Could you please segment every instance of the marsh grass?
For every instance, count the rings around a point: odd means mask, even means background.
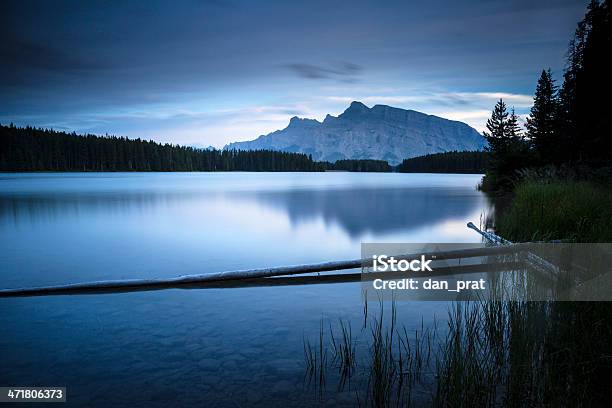
[[[467,406],[460,401],[470,401],[480,406],[598,406],[609,398],[611,364],[609,342],[612,334],[610,320],[610,304],[598,302],[585,303],[555,302],[482,301],[470,304],[455,304],[449,324],[449,334],[442,347],[438,367],[438,377],[435,406]]]
[[[497,232],[501,235],[510,240],[521,242],[530,241],[545,241],[562,239],[577,242],[612,242],[612,192],[607,188],[586,182],[553,180],[551,181],[528,181],[520,184],[516,187],[511,205],[497,217],[495,225]]]
[[[513,313],[524,311],[518,302],[476,301],[454,304],[449,313],[447,338],[441,343],[436,357],[437,379],[434,406],[485,406],[508,405],[510,392],[516,388],[512,384],[518,380],[522,385],[531,378],[525,375],[531,373],[525,364],[529,359],[532,348],[529,336],[524,336],[524,330],[514,324],[524,322],[519,319],[512,319]]]
[[[410,332],[405,326],[397,327],[397,306],[395,301],[391,302],[390,311],[386,310],[384,302],[380,299],[377,312],[370,317],[366,328],[361,329],[360,336],[364,337],[361,351],[368,351],[361,359],[357,358],[357,341],[353,335],[350,322],[340,321],[335,329],[330,322],[328,340],[332,358],[325,363],[331,368],[337,368],[339,373],[337,391],[344,391],[347,385],[356,382],[355,393],[355,404],[380,407],[393,406],[409,406],[413,404],[414,395],[413,386],[423,379],[423,373],[430,377],[434,374],[433,355],[436,329],[425,327],[423,321],[418,329]],[[326,371],[321,366],[321,352],[328,347],[323,343],[326,338],[320,333],[318,343],[314,345],[304,338],[304,352],[307,376],[316,379],[320,378],[320,373]],[[307,385],[313,385],[320,392],[320,381],[309,381]],[[367,307],[363,307],[366,314]]]
[[[326,381],[327,359],[327,347],[324,332],[323,320],[321,320],[318,341],[316,344],[311,344],[308,339],[304,338],[304,356],[306,369],[305,380],[308,386],[313,385],[321,397],[325,390]]]
[[[340,373],[340,380],[338,386],[339,391],[342,391],[351,378],[356,365],[355,354],[355,343],[353,339],[350,321],[346,323],[340,318],[339,323],[341,334],[337,342],[334,335],[334,331],[330,323],[330,333],[333,355],[332,363],[335,363]]]
[[[398,376],[398,370],[402,370],[396,364],[393,352],[393,342],[394,330],[396,322],[396,306],[394,301],[392,305],[390,329],[386,330],[384,324],[384,306],[381,301],[380,313],[379,317],[375,317],[371,329],[371,351],[370,374],[368,380],[368,387],[371,399],[375,406],[388,406],[391,398],[393,389]]]
[[[612,395],[612,354],[609,341],[612,337],[612,307],[610,303],[598,302],[587,303],[477,300],[453,303],[449,308],[446,324],[441,327],[436,323],[410,330],[398,324],[396,303],[391,301],[390,314],[382,302],[376,314],[371,317],[368,329],[360,332],[366,338],[367,354],[360,360],[354,348],[347,355],[346,360],[355,364],[348,377],[356,377],[356,404],[377,407],[424,405],[448,407],[497,406],[517,407],[522,406],[602,406]],[[342,356],[340,344],[353,344],[353,336],[348,336],[347,326],[345,322],[340,327],[340,335],[329,336],[336,342],[335,360],[342,367]],[[321,360],[318,356],[324,347],[319,344],[314,359],[319,371]],[[342,326],[347,334],[344,340]]]

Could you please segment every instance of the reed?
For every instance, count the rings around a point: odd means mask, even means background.
[[[305,367],[305,380],[308,385],[314,385],[314,388],[322,395],[325,389],[326,381],[327,359],[327,346],[325,341],[323,321],[322,319],[319,331],[318,344],[312,344],[305,336],[303,340]]]
[[[339,391],[343,390],[346,384],[351,378],[356,365],[355,353],[356,355],[355,344],[353,338],[351,324],[340,319],[339,321],[340,331],[340,335],[337,342],[334,333],[334,331],[330,323],[330,335],[333,355],[332,362],[336,364],[340,374],[340,381],[338,385]]]
[[[383,302],[370,320],[369,329],[360,331],[367,344],[368,358],[357,360],[353,336],[347,323],[339,325],[340,333],[330,335],[335,360],[340,367],[347,364],[356,364],[347,377],[356,377],[355,400],[359,405],[377,407],[420,405],[465,407],[470,406],[599,406],[606,403],[612,395],[609,374],[612,370],[612,357],[609,346],[612,335],[612,304],[601,302],[588,303],[477,300],[453,303],[449,308],[447,324],[439,328],[435,319],[432,325],[426,327],[423,320],[417,329],[409,330],[403,325],[398,325],[396,302],[391,302],[391,313],[386,312]],[[309,360],[317,363],[317,373],[322,372],[320,355],[325,347],[321,344],[325,340],[320,333],[318,349]]]
[[[514,192],[514,197],[509,208],[498,216],[495,225],[499,234],[513,241],[542,241],[560,239],[569,240],[577,242],[612,242],[612,211],[610,205],[612,201],[612,194],[608,188],[584,182],[568,181],[551,181],[547,182],[529,181],[517,186]]]
[[[378,407],[397,406],[407,406],[412,405],[414,385],[423,379],[422,372],[433,374],[433,345],[436,340],[435,333],[436,329],[426,328],[422,319],[420,329],[411,332],[404,326],[397,326],[397,306],[395,301],[391,301],[390,314],[386,312],[384,303],[381,299],[376,314],[370,316],[367,328],[362,330],[360,334],[365,337],[364,342],[366,346],[362,350],[368,350],[368,355],[363,364],[358,367],[356,341],[353,334],[350,322],[340,321],[336,328],[329,324],[329,344],[332,354],[331,361],[326,363],[339,369],[338,391],[343,391],[353,378],[357,376],[355,395],[355,404]],[[305,338],[304,345],[307,375],[317,378],[325,369],[321,367],[321,350],[328,346],[323,345],[324,338],[319,332],[319,342],[314,346]],[[320,391],[319,383],[317,382],[314,389]]]

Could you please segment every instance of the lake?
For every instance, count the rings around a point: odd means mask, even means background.
[[[180,275],[359,258],[361,242],[480,242],[480,237],[464,226],[469,220],[476,223],[492,210],[486,197],[475,188],[481,175],[435,174],[359,173],[332,172],[328,173],[80,173],[0,174],[0,270],[3,288],[46,285],[106,279],[171,277]],[[351,323],[356,336],[362,328],[364,306],[359,282],[342,284],[220,289],[174,289],[146,292],[0,299],[0,385],[67,386],[67,406],[152,406],[185,405],[243,406],[251,403],[266,406],[317,406],[323,402],[352,405],[354,393],[349,388],[338,392],[331,373],[326,391],[317,393],[305,382],[304,339],[318,336],[320,323],[333,324],[342,318]],[[398,320],[409,328],[420,327],[421,320],[445,319],[447,305],[442,302],[398,302]]]

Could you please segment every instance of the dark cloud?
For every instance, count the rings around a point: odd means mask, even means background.
[[[305,114],[305,112],[303,110],[299,109],[285,108],[281,108],[276,111],[276,113],[283,114],[289,116],[300,116]]]
[[[0,43],[0,57],[5,67],[49,70],[54,71],[71,71],[80,70],[99,69],[104,66],[99,63],[93,63],[61,49],[48,45],[28,42],[17,39],[12,41],[4,41]]]
[[[342,61],[337,63],[326,66],[310,64],[308,63],[294,63],[284,65],[284,68],[288,69],[301,78],[318,80],[319,79],[331,79],[344,82],[349,81],[353,82],[357,80],[358,75],[362,73],[363,68],[361,66],[354,63]]]
[[[321,95],[323,88],[342,88],[350,94],[351,83],[359,82],[360,87],[381,87],[391,95],[403,87],[425,92],[458,91],[458,98],[437,100],[437,105],[468,105],[459,91],[502,91],[526,94],[533,92],[534,83],[543,67],[561,72],[566,46],[578,20],[582,17],[588,0],[512,0],[418,1],[390,0],[384,3],[365,0],[343,1],[313,0],[307,2],[228,0],[153,0],[138,2],[91,0],[38,1],[34,0],[0,0],[0,120],[38,125],[67,122],[87,127],[84,117],[110,115],[109,131],[132,119],[112,116],[116,112],[140,112],[145,117],[161,107],[170,111],[205,111],[217,108],[235,110],[258,105],[299,106],[311,111],[320,109],[307,101],[315,95]],[[183,121],[197,120],[190,117],[162,118],[178,129]],[[129,132],[143,126],[144,120],[128,128]],[[300,114],[290,109],[275,116]]]

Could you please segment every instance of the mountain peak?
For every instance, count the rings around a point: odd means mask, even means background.
[[[366,105],[359,101],[352,101],[350,104],[349,108],[355,108],[364,109],[368,109],[368,107]]]
[[[288,128],[276,131],[252,141],[228,144],[227,149],[254,150],[263,149],[310,154],[316,160],[334,161],[344,159],[367,159],[386,160],[393,165],[400,163],[403,159],[432,153],[450,151],[481,150],[486,144],[485,139],[475,130],[463,123],[449,120],[415,111],[383,105],[376,105],[370,108],[361,102],[353,101],[347,109],[337,117],[328,114],[322,122],[313,119],[291,118]]]
[[[300,118],[298,116],[294,116],[290,119],[289,126],[293,126],[310,125],[321,124],[316,119]]]
[[[370,109],[367,106],[361,102],[357,101],[353,101],[350,105],[341,115],[342,117],[357,115],[369,112]]]

